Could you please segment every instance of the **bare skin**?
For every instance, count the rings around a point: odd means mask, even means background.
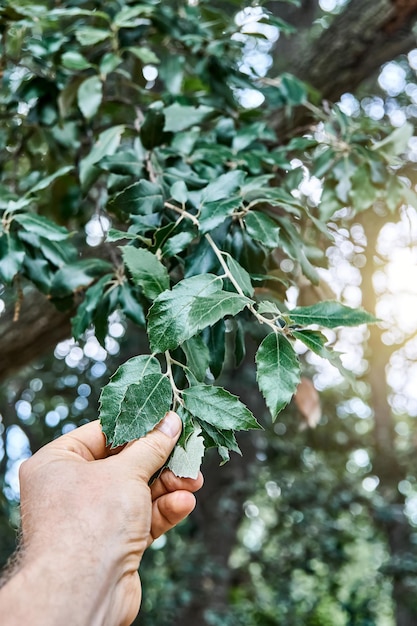
[[[0,591],[0,623],[16,626],[26,623],[37,626],[127,626],[134,620],[140,607],[141,589],[138,569],[144,550],[157,538],[185,518],[195,507],[194,493],[202,486],[203,479],[180,479],[167,470],[149,487],[149,480],[166,461],[180,434],[181,421],[175,413],[170,412],[151,433],[115,452],[107,449],[98,421],[79,428],[47,445],[22,464],[20,474],[23,547],[20,567]]]

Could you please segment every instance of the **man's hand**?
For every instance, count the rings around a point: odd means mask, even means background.
[[[181,421],[175,413],[170,412],[147,437],[128,444],[121,450],[109,451],[98,422],[90,423],[63,436],[41,449],[21,466],[21,500],[23,551],[21,568],[0,593],[0,622],[12,625],[30,622],[33,626],[67,624],[74,626],[129,625],[138,613],[141,596],[140,580],[137,571],[144,551],[152,541],[184,519],[195,507],[194,492],[202,486],[202,475],[195,479],[179,479],[167,470],[149,487],[149,480],[166,461],[180,434]]]

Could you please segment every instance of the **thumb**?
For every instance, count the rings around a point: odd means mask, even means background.
[[[129,463],[134,466],[136,474],[144,478],[148,482],[153,475],[163,466],[173,449],[180,435],[182,424],[180,417],[171,410],[165,416],[155,427],[155,428],[144,437],[128,444],[118,456],[122,460]]]

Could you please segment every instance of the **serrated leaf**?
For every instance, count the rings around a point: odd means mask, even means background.
[[[120,366],[113,375],[107,385],[102,389],[99,401],[100,405],[100,410],[99,419],[108,444],[112,443],[114,436],[116,420],[121,410],[121,405],[129,385],[139,382],[145,375],[156,374],[161,374],[161,369],[158,361],[155,357],[148,355],[142,355],[133,357]]]
[[[214,108],[203,105],[198,106],[198,107],[182,105],[175,103],[164,109],[165,121],[164,131],[169,132],[178,132],[183,131],[195,125],[199,124],[210,116],[214,112]]]
[[[138,383],[133,383],[128,386],[120,406],[120,412],[115,420],[114,436],[112,442],[112,447],[116,447],[130,441],[144,436],[151,431],[170,409],[172,400],[172,389],[169,380],[162,374],[155,373],[143,376]]]
[[[231,198],[227,198],[214,202],[206,202],[201,208],[199,218],[199,229],[202,234],[204,234],[213,230],[218,226],[223,223],[226,218],[232,216],[235,211],[241,206],[242,200],[239,196],[236,196]]]
[[[203,339],[198,335],[196,335],[187,340],[182,344],[182,348],[186,356],[187,365],[190,369],[197,380],[201,382],[205,379],[210,360],[210,355],[209,350]]]
[[[307,329],[305,330],[293,330],[292,333],[293,337],[303,342],[306,347],[319,356],[329,361],[349,382],[354,383],[354,377],[351,372],[344,367],[340,358],[340,353],[326,347],[327,338],[322,332]]]
[[[109,242],[116,242],[125,239],[132,239],[132,240],[137,238],[136,234],[112,228],[110,228],[106,235],[106,241]]]
[[[103,170],[111,172],[111,173],[123,176],[134,176],[139,177],[140,173],[141,173],[143,164],[136,153],[132,150],[126,150],[124,151],[119,151],[115,154],[106,156],[97,163],[97,167]]]
[[[163,199],[162,190],[160,186],[144,179],[131,185],[118,194],[109,201],[109,210],[119,210],[129,214],[146,215],[163,210]]]
[[[256,354],[257,374],[257,379],[259,387],[274,420],[279,412],[289,403],[300,381],[300,364],[296,354],[289,341],[280,333],[271,332],[262,342]]]
[[[183,390],[183,396],[185,408],[194,416],[222,430],[242,430],[257,429],[261,427],[249,409],[234,395],[222,388],[209,385],[199,384]]]
[[[172,290],[161,293],[151,306],[148,316],[148,334],[152,352],[164,352],[175,348],[200,330],[198,322],[192,326],[189,319],[191,307],[196,298],[205,298],[212,293],[221,290],[222,282],[218,277],[211,274],[204,274],[181,280]]]
[[[239,285],[246,296],[252,297],[254,293],[254,289],[252,285],[251,278],[248,272],[232,257],[228,256],[226,260],[227,265],[233,277]]]
[[[192,327],[196,327],[200,330],[208,326],[212,326],[221,319],[228,315],[235,315],[252,301],[248,298],[235,293],[223,291],[220,291],[215,293],[209,294],[203,297],[197,297],[191,304],[189,315],[189,322]]]
[[[233,451],[241,456],[242,453],[238,445],[233,430],[221,430],[210,424],[207,421],[201,420],[198,422],[201,426],[206,448],[215,447],[219,448],[219,453],[225,463],[229,459],[229,455],[223,451]]]
[[[289,311],[289,316],[293,322],[304,326],[307,325],[316,324],[328,328],[335,328],[339,326],[356,326],[362,324],[372,323],[377,321],[375,317],[362,309],[353,309],[334,300],[325,301],[309,306],[301,307],[297,307]]]
[[[191,243],[195,237],[194,233],[190,231],[183,231],[169,238],[164,244],[162,248],[162,256],[166,256],[171,257],[178,254],[184,250]]]
[[[243,170],[234,170],[220,176],[206,187],[202,190],[201,201],[201,205],[210,202],[217,202],[226,198],[229,198],[231,194],[234,194],[243,184],[246,174]]]
[[[244,220],[247,232],[254,239],[258,241],[268,248],[273,249],[279,246],[280,241],[279,236],[280,228],[270,217],[258,211],[252,210],[247,213]]]
[[[185,449],[181,446],[176,446],[168,462],[167,466],[177,477],[191,478],[196,479],[198,476],[205,450],[203,437],[200,436],[201,430],[200,426],[196,426],[194,430],[185,443]]]
[[[40,215],[32,213],[20,213],[15,215],[13,219],[21,225],[27,231],[43,237],[52,241],[61,241],[67,239],[69,235],[68,230],[64,227],[59,226],[54,222]]]
[[[123,259],[125,264],[128,268],[134,280],[142,289],[146,297],[153,300],[161,293],[169,288],[169,276],[166,268],[157,258],[154,254],[147,250],[140,248],[135,248],[132,246],[121,247]]]
[[[80,85],[77,92],[77,99],[78,105],[83,115],[87,119],[91,119],[97,112],[101,104],[103,97],[103,87],[102,82],[98,76],[92,76],[83,81]]]
[[[257,309],[259,314],[263,315],[266,314],[270,314],[276,316],[280,316],[281,312],[275,303],[267,300],[262,300],[259,304]]]

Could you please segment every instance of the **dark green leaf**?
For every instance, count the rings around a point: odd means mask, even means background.
[[[222,430],[245,430],[261,428],[251,412],[238,398],[222,388],[209,385],[199,384],[183,390],[183,396],[185,408],[194,416]]]
[[[279,246],[280,241],[279,234],[280,228],[270,217],[258,211],[251,210],[246,215],[244,220],[247,232],[252,238],[261,243],[268,248],[273,249]]]
[[[112,277],[111,273],[99,278],[97,282],[86,290],[83,302],[78,306],[77,313],[72,319],[72,332],[75,339],[79,340],[81,336],[89,327],[92,323],[93,318],[93,314],[103,296],[104,288]]]
[[[196,335],[185,341],[181,346],[186,356],[187,365],[190,369],[197,380],[201,382],[205,380],[210,360],[210,354],[207,346],[200,335]]]
[[[258,384],[274,421],[279,412],[289,403],[300,381],[300,366],[298,358],[293,348],[288,340],[280,333],[271,332],[262,342],[256,354],[257,374]]]
[[[171,385],[166,376],[156,373],[143,376],[138,383],[133,383],[128,386],[120,406],[120,411],[115,420],[114,434],[112,440],[112,447],[116,447],[130,441],[144,436],[151,431],[170,409],[172,400],[172,392]]]
[[[175,103],[164,109],[165,121],[164,130],[170,132],[178,132],[183,131],[195,125],[199,124],[209,117],[215,110],[211,107],[201,105],[197,107],[191,106],[186,106]]]
[[[234,196],[236,197],[228,198],[218,201],[205,203],[200,210],[199,221],[199,229],[202,234],[204,234],[211,231],[222,223],[227,217],[231,216],[234,212],[240,208],[242,200],[239,196]]]
[[[118,288],[118,301],[121,309],[127,318],[128,318],[138,325],[139,327],[144,328],[146,324],[145,316],[143,307],[129,284],[125,282]]]
[[[73,170],[73,166],[65,166],[57,170],[52,174],[40,180],[32,187],[26,192],[25,196],[33,195],[42,190],[49,188],[54,181],[58,178],[65,175]],[[23,208],[22,206],[18,208]]]
[[[100,174],[100,169],[95,165],[104,157],[115,153],[119,144],[125,127],[121,125],[110,127],[101,133],[90,151],[85,158],[81,160],[79,168],[79,175],[81,184],[84,191],[90,187]]]
[[[249,273],[231,256],[227,256],[226,261],[229,269],[233,277],[239,285],[245,295],[249,297],[253,297],[254,291]]]
[[[246,174],[241,170],[234,170],[222,175],[202,190],[201,201],[201,205],[210,202],[217,202],[223,199],[228,198],[238,190],[243,184]]]
[[[18,273],[22,266],[25,256],[25,251],[20,241],[13,237],[8,233],[4,233],[0,235],[0,280],[7,284],[11,283],[15,275]]]
[[[151,64],[155,65],[161,62],[153,51],[148,48],[132,46],[127,48],[127,51],[134,55],[137,59],[138,58],[144,65]]]
[[[371,323],[377,321],[375,317],[362,309],[354,309],[346,306],[336,301],[324,301],[313,305],[304,307],[297,307],[290,311],[289,315],[292,321],[301,325],[309,325],[316,324],[328,328],[335,328],[339,326],[354,326]]]
[[[79,289],[87,286],[91,284],[95,277],[99,276],[103,273],[112,269],[112,265],[109,263],[100,259],[96,259],[92,258],[71,263],[63,266],[55,275],[51,287],[51,296],[55,298],[61,298],[69,295]]]
[[[20,224],[25,230],[36,234],[52,241],[60,241],[64,240],[70,235],[66,228],[59,226],[54,222],[40,215],[33,213],[19,213],[14,216],[14,220]]]
[[[192,326],[190,319],[190,313],[192,305],[199,298],[204,299],[209,295],[220,290],[223,282],[218,277],[210,274],[205,274],[182,280],[170,291],[166,291],[159,295],[149,310],[148,319],[148,334],[153,352],[162,352],[173,349],[197,333],[201,328],[197,318]]]
[[[129,214],[144,215],[148,215],[152,213],[161,211],[163,208],[163,201],[162,190],[160,186],[144,179],[126,188],[109,202],[109,210],[119,210]]]
[[[147,250],[140,248],[135,248],[132,246],[121,247],[123,259],[125,264],[128,268],[135,282],[141,286],[146,297],[153,300],[161,293],[169,288],[169,278],[167,270],[163,264],[158,260],[156,256]]]

